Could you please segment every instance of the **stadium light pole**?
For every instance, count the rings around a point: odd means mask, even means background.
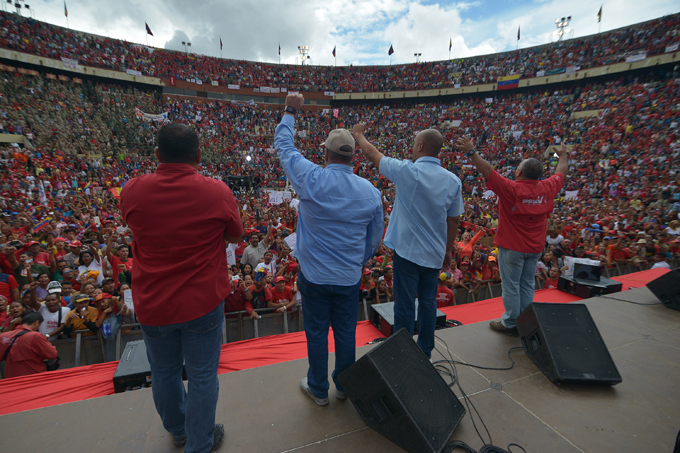
[[[309,52],[309,46],[303,46],[305,45],[301,46],[298,46],[298,50],[300,55],[301,63],[301,65],[304,65],[306,60],[312,58],[308,56]]]
[[[419,61],[419,59],[422,55],[422,53],[414,53],[415,61],[417,64]]]
[[[558,42],[562,40],[565,34],[569,34],[572,30],[568,28],[570,22],[573,16],[569,16],[556,19],[555,20],[556,31],[552,34],[557,37]]]

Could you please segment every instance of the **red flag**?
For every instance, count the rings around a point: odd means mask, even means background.
[[[388,55],[390,55],[391,56],[394,52],[393,47],[391,44],[389,51],[388,50]]]
[[[335,58],[336,54],[336,46],[334,46],[334,48],[332,52],[332,54]]]
[[[224,49],[223,48],[223,44],[220,36],[220,50]]]
[[[154,36],[150,28],[146,22],[145,23],[146,30],[148,35]]]
[[[169,76],[169,82],[171,86],[176,86],[176,78],[173,76]]]

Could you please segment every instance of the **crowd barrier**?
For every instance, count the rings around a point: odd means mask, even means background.
[[[53,343],[57,349],[62,369],[105,362],[119,360],[127,342],[144,339],[138,323],[122,325],[112,340],[105,340],[100,331],[91,335],[83,335],[90,330],[74,331],[71,338],[55,340]],[[222,344],[272,335],[303,331],[304,325],[302,305],[298,304],[291,310],[281,313],[268,308],[254,310],[259,314],[259,319],[252,319],[246,311],[227,312],[224,319]],[[456,289],[455,304],[460,305],[502,296],[502,284],[484,280],[475,291]],[[614,277],[650,269],[651,265],[637,266],[626,263],[617,263],[603,268],[605,277]],[[364,298],[359,301],[359,321],[372,320],[371,301]],[[668,263],[676,270],[680,265],[680,260],[675,259]],[[536,289],[542,289],[544,282],[536,277]],[[390,302],[390,298],[383,298],[382,302]]]

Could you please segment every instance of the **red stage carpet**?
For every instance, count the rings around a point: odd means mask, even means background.
[[[0,415],[34,409],[114,394],[112,378],[119,362],[107,363],[49,372],[23,377],[0,380]],[[299,359],[307,357],[305,332],[297,332],[242,341],[223,345],[219,368],[219,374]],[[447,319],[453,319],[468,324],[499,318],[504,311],[501,297],[469,304],[449,307],[442,310],[447,315]],[[623,291],[642,286],[667,272],[665,269],[655,269],[626,275],[614,279],[623,283]],[[568,303],[580,300],[578,297],[553,289],[537,291],[534,300],[538,302]],[[356,343],[358,348],[383,335],[368,321],[358,322]],[[329,337],[330,351],[334,351],[332,331]]]

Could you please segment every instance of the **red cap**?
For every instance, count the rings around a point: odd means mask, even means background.
[[[35,245],[40,245],[40,243],[36,241],[32,241],[25,245],[28,247]]]
[[[365,268],[363,272],[364,274],[365,275],[370,274],[372,273],[370,269],[366,268]]]
[[[285,278],[282,276],[278,276],[277,278],[276,276],[275,283],[277,283],[281,281],[285,281]]]
[[[104,293],[100,294],[95,297],[95,301],[98,301],[104,299],[109,299],[113,297],[113,296],[107,293]]]
[[[81,242],[76,240],[77,241],[71,241],[69,244],[70,247],[81,247],[82,245],[82,243]]]
[[[66,239],[62,237],[58,237],[54,239],[54,242],[58,242],[60,241],[65,242],[66,240]]]

